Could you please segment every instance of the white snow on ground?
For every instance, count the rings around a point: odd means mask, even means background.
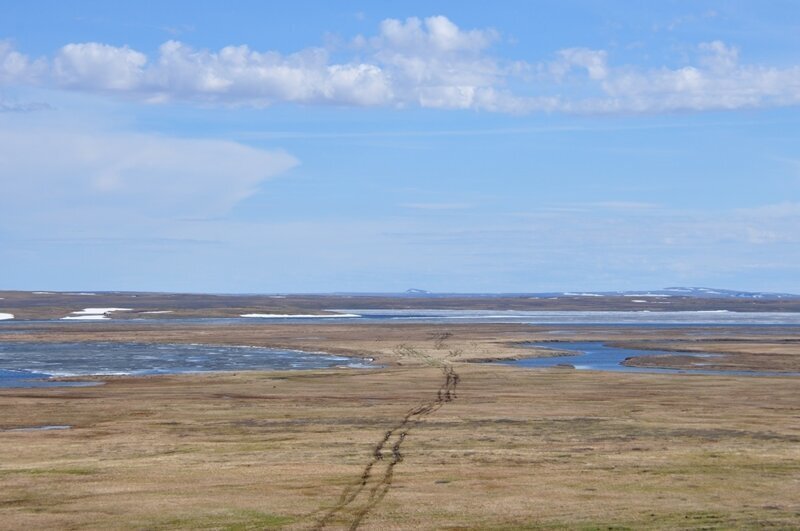
[[[162,310],[158,311],[149,311],[139,312],[142,314],[160,314],[173,313],[173,311],[169,310]]]
[[[41,291],[35,291],[31,293],[38,295],[42,295],[53,294],[53,292]]]
[[[133,311],[128,308],[85,308],[85,309],[73,312],[71,315],[60,318],[63,320],[108,320],[108,314],[115,311]]]
[[[0,320],[7,320],[14,319],[14,315],[9,313],[0,313]]]
[[[86,308],[82,310],[78,311],[72,312],[72,314],[77,315],[100,315],[116,311],[132,311],[132,309],[126,308],[115,308]]]
[[[285,314],[266,314],[255,313],[251,314],[242,314],[241,317],[252,318],[350,318],[361,317],[357,314]]]

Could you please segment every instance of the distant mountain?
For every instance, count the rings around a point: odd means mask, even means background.
[[[763,292],[754,292],[702,287],[669,287],[658,290],[631,291],[593,292],[563,292],[556,295],[563,297],[678,297],[720,299],[752,299],[767,300],[800,299],[800,295],[796,294]]]
[[[355,297],[373,296],[386,297],[396,297],[412,299],[460,299],[464,298],[495,299],[517,298],[534,299],[584,299],[588,301],[594,298],[633,298],[638,299],[655,298],[666,299],[670,298],[703,299],[726,299],[771,301],[782,300],[800,300],[800,294],[757,292],[701,287],[668,287],[663,289],[651,290],[619,291],[586,291],[552,292],[480,293],[446,292],[433,292],[416,288],[411,288],[399,293],[375,292],[346,292],[332,293],[328,295]]]
[[[800,298],[798,294],[764,292],[755,292],[699,287],[669,287],[659,291],[659,293],[704,298],[729,298],[752,299],[795,299]]]

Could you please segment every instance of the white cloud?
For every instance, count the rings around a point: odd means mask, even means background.
[[[392,91],[389,81],[379,67],[366,64],[356,65],[334,65],[328,68],[328,78],[323,87],[324,99],[332,101],[342,102],[359,105],[379,105],[392,100]]]
[[[161,46],[157,61],[134,77],[137,85],[132,90],[147,97],[152,101],[164,101],[172,99],[190,99],[260,106],[279,101],[306,103],[320,103],[329,102],[351,105],[376,105],[386,103],[390,93],[390,87],[381,69],[375,65],[354,63],[342,64],[329,64],[327,51],[320,49],[309,49],[299,53],[286,56],[273,52],[256,52],[245,46],[228,46],[215,53],[203,50],[196,50],[178,41],[170,41]]]
[[[0,40],[0,86],[4,85],[19,84],[35,84],[47,67],[45,60],[36,60],[32,61],[29,57],[15,50],[11,42],[4,40]]]
[[[607,52],[600,50],[594,50],[583,48],[570,48],[559,51],[557,55],[559,60],[551,65],[551,70],[556,77],[560,79],[574,67],[579,67],[585,69],[590,79],[595,80],[601,80],[606,78],[608,74],[607,59]]]
[[[596,110],[603,110],[602,104],[607,104],[607,109],[639,111],[731,109],[750,107],[793,105],[800,103],[800,66],[781,68],[753,65],[742,65],[738,63],[738,51],[719,41],[699,45],[703,53],[698,66],[691,65],[673,69],[664,68],[648,70],[616,69],[601,85],[607,98],[598,103]]]
[[[497,32],[491,29],[483,30],[462,30],[445,16],[434,16],[421,20],[415,17],[408,18],[404,21],[393,19],[386,19],[380,25],[380,35],[371,41],[375,48],[383,50],[390,50],[415,55],[466,52],[477,52],[486,48],[499,37]]]
[[[58,84],[68,87],[96,90],[109,90],[126,91],[138,89],[141,83],[147,58],[144,54],[130,49],[126,46],[121,48],[99,43],[85,43],[81,44],[68,44],[61,49],[53,61],[53,76]]]
[[[721,41],[717,40],[712,42],[700,43],[699,48],[706,55],[700,59],[701,63],[714,71],[729,71],[737,67],[739,50],[737,48],[727,45]]]
[[[737,48],[719,40],[698,44],[695,60],[676,68],[617,65],[607,50],[569,47],[554,52],[552,61],[507,60],[492,54],[491,46],[500,36],[494,29],[463,29],[444,16],[383,20],[375,37],[358,36],[349,49],[350,57],[336,61],[326,48],[308,48],[292,54],[253,50],[245,45],[225,47],[217,51],[197,49],[177,41],[166,41],[153,58],[126,46],[116,47],[96,42],[67,44],[50,60],[31,60],[4,41],[0,43],[0,83],[8,85],[45,85],[80,91],[117,92],[152,103],[181,100],[232,105],[264,106],[279,102],[319,105],[413,107],[481,110],[512,113],[551,112],[584,113],[653,112],[800,105],[800,65],[780,67],[760,64],[742,64]]]
[[[67,226],[79,217],[101,225],[109,221],[106,216],[141,219],[213,216],[223,214],[240,201],[256,192],[262,182],[295,166],[298,160],[283,152],[258,149],[228,141],[178,138],[135,133],[69,130],[41,127],[5,127],[0,130],[0,178],[4,191],[0,196],[0,219],[21,226],[55,215]]]

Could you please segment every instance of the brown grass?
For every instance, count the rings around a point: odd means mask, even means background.
[[[457,360],[520,354],[513,342],[548,337],[545,330],[532,327],[435,327],[269,326],[116,331],[104,325],[81,328],[72,339],[118,339],[261,344],[362,352],[392,363],[386,369],[297,372],[249,372],[143,378],[116,378],[99,387],[0,390],[0,430],[49,424],[74,426],[64,431],[0,431],[0,529],[180,529],[349,528],[355,523],[366,529],[441,529],[624,528],[715,529],[800,526],[800,432],[798,378],[755,378],[679,375],[596,373],[566,370],[530,371],[495,365],[463,363]],[[628,331],[628,340],[666,339],[645,331]],[[728,345],[730,351],[758,352],[752,341]],[[570,339],[596,338],[602,331],[583,330]],[[672,339],[692,339],[692,331],[671,331]],[[42,336],[59,339],[51,329]]]

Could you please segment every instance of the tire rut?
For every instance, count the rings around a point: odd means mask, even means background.
[[[410,431],[423,419],[457,398],[457,388],[460,378],[450,363],[445,361],[441,363],[444,381],[437,391],[436,398],[408,410],[401,420],[387,431],[371,452],[371,457],[364,467],[358,481],[346,487],[333,507],[328,510],[312,529],[320,530],[329,525],[333,520],[346,514],[353,515],[348,529],[353,530],[357,529],[363,520],[385,497],[392,485],[395,467],[404,460],[402,446]]]

